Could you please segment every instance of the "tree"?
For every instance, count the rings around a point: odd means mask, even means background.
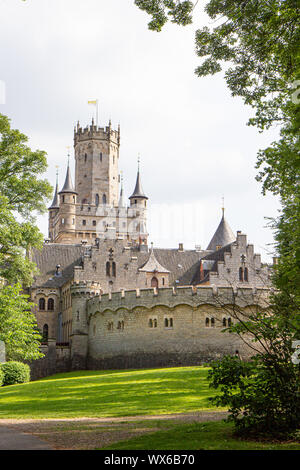
[[[0,339],[5,342],[8,358],[15,360],[33,360],[42,356],[39,350],[41,337],[37,329],[36,319],[30,310],[32,305],[28,301],[28,296],[22,295],[22,288],[30,285],[36,268],[27,255],[33,247],[38,248],[42,246],[43,237],[35,224],[34,211],[41,213],[46,210],[46,201],[51,194],[51,185],[38,177],[47,169],[46,153],[39,151],[34,152],[26,145],[27,137],[18,131],[11,129],[9,119],[5,116],[0,114],[0,276],[3,285],[0,289]]]
[[[5,116],[0,114],[0,276],[10,283],[21,281],[25,287],[30,285],[35,266],[26,255],[34,247],[42,247],[43,236],[35,225],[34,211],[42,214],[46,209],[46,200],[50,197],[52,189],[49,183],[38,176],[47,169],[46,153],[39,151],[32,151],[26,144],[28,138],[17,130],[11,129],[9,119]]]
[[[7,360],[26,361],[31,361],[44,356],[40,351],[41,335],[38,330],[35,317],[31,310],[33,304],[28,301],[28,296],[21,293],[22,289],[21,284],[16,284],[12,286],[6,285],[0,289],[0,340],[5,342]]]
[[[278,219],[272,221],[275,238],[275,249],[279,259],[272,278],[275,290],[271,297],[268,316],[262,313],[250,318],[239,318],[229,330],[245,338],[245,334],[252,336],[251,343],[261,342],[267,345],[267,349],[255,351],[252,363],[247,365],[237,359],[225,359],[213,365],[211,375],[212,385],[223,387],[219,403],[231,406],[231,415],[238,431],[270,432],[273,425],[273,433],[285,436],[294,431],[300,420],[299,366],[292,363],[292,341],[300,339],[300,194],[299,186],[300,166],[300,145],[299,138],[300,116],[300,8],[298,0],[209,0],[204,7],[213,24],[211,28],[205,27],[196,31],[196,53],[204,60],[195,71],[198,76],[213,75],[225,69],[224,76],[232,95],[241,97],[246,105],[250,106],[256,111],[247,124],[257,127],[260,132],[273,126],[279,126],[281,136],[267,148],[259,151],[256,166],[258,170],[257,180],[261,182],[263,195],[268,191],[280,197],[281,213]],[[158,0],[134,0],[137,6],[151,15],[150,29],[160,31],[169,18],[175,23],[182,25],[192,22],[193,2]],[[269,414],[263,413],[264,406]]]

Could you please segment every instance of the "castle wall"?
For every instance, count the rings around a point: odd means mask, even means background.
[[[250,289],[238,290],[235,294],[230,288],[216,289],[206,288],[146,289],[95,296],[87,301],[85,314],[87,318],[86,324],[87,354],[87,367],[92,369],[149,367],[202,364],[221,357],[226,354],[238,354],[243,358],[248,359],[253,353],[240,338],[232,334],[222,332],[224,319],[234,321],[231,305],[235,303],[239,308],[244,309],[259,303],[266,307],[267,291],[254,291]],[[81,287],[75,286],[76,291]]]

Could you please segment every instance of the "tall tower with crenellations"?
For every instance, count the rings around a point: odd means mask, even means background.
[[[105,204],[115,207],[118,205],[119,195],[119,172],[118,168],[119,158],[120,136],[120,126],[117,130],[113,130],[110,121],[108,126],[102,128],[95,125],[93,120],[91,125],[82,129],[78,123],[74,131],[75,172],[75,189],[78,194],[78,202],[82,204],[98,205]]]
[[[133,244],[145,248],[147,244],[148,235],[147,230],[147,202],[148,198],[143,192],[139,167],[134,191],[130,198],[130,206],[125,205],[123,187],[119,190],[120,177],[119,171],[120,127],[113,131],[110,120],[107,127],[97,127],[92,119],[92,124],[82,129],[78,123],[74,130],[75,180],[75,185],[73,186],[69,161],[69,156],[65,184],[60,192],[57,183],[53,200],[49,210],[49,241],[53,243],[71,244],[84,242],[90,244],[98,243],[100,239],[124,239]]]

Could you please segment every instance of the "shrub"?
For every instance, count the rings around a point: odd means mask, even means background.
[[[30,380],[30,367],[26,364],[20,362],[14,361],[10,361],[2,364],[1,368],[4,375],[3,381],[3,385],[13,385],[13,384],[29,382]]]
[[[1,363],[0,366],[0,388],[2,386],[4,377],[4,374],[1,368]]]

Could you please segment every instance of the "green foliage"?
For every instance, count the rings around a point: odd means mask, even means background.
[[[45,152],[37,151],[33,152],[26,144],[28,138],[17,130],[11,129],[9,119],[0,113],[0,276],[10,283],[21,281],[26,286],[30,285],[35,271],[35,266],[26,255],[33,247],[42,248],[43,236],[35,225],[34,212],[43,213],[46,209],[45,201],[51,196],[51,187],[47,181],[40,179],[40,175],[46,170],[47,165]]]
[[[237,431],[241,436],[249,437],[263,435],[268,435],[273,438],[282,439],[293,437],[299,428],[300,408],[300,401],[299,372],[297,366],[285,361],[267,362],[256,359],[247,363],[236,357],[226,356],[223,360],[212,363],[212,368],[209,374],[210,385],[222,393],[210,400],[218,406],[227,406],[230,413],[228,420],[234,422]]]
[[[35,316],[30,309],[34,305],[28,302],[28,296],[21,293],[21,286],[18,284],[12,286],[6,285],[0,289],[0,340],[4,341],[6,348],[6,355],[9,360],[24,360],[28,361],[37,359],[43,356],[40,352],[41,335],[38,330]]]
[[[4,374],[1,368],[1,363],[0,366],[0,387],[2,386],[4,379]]]
[[[148,13],[152,16],[152,20],[148,24],[149,29],[155,31],[161,31],[162,28],[169,19],[174,23],[180,24],[184,26],[192,22],[192,11],[194,7],[193,2],[184,0],[185,1],[173,0],[135,0],[135,4],[142,10],[146,11]]]
[[[7,385],[20,384],[25,383],[30,381],[30,367],[26,364],[19,362],[13,361],[11,362],[7,362],[1,365],[1,369],[4,375],[3,386]]]

